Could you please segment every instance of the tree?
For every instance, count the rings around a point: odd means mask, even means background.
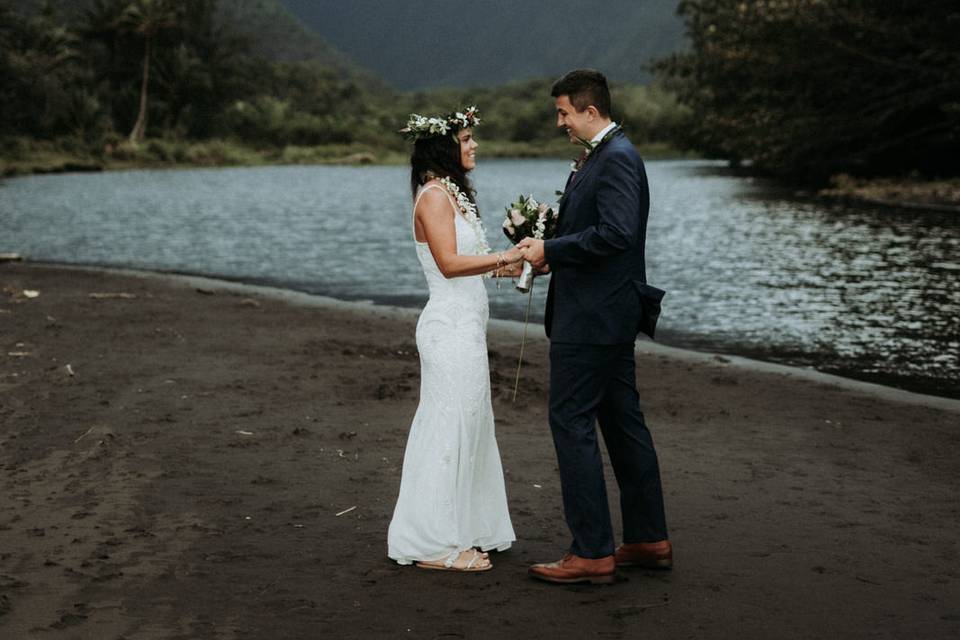
[[[57,21],[53,11],[47,7],[38,15],[26,19],[0,5],[0,102],[0,131],[16,134],[31,134],[41,136],[62,132],[69,127],[72,94],[82,83],[82,70],[78,64],[80,57],[76,36]]]
[[[833,173],[894,174],[918,170],[933,174],[957,173],[956,150],[960,142],[960,40],[955,36],[960,25],[960,9],[954,0],[933,0],[919,4],[905,0],[878,2],[870,0],[684,0],[677,9],[685,19],[692,46],[689,52],[677,54],[657,64],[657,70],[695,113],[689,142],[695,147],[717,157],[752,160],[759,168],[794,179],[819,181]]]
[[[178,25],[184,4],[172,0],[135,0],[125,7],[117,22],[117,26],[123,31],[136,34],[143,39],[143,52],[139,107],[137,118],[129,137],[130,143],[137,143],[143,139],[146,132],[148,108],[148,95],[151,60],[156,39],[160,33]]]

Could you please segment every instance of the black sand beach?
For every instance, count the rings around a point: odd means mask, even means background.
[[[523,388],[515,405],[510,399],[521,333],[515,323],[491,322],[489,345],[497,430],[518,543],[509,551],[493,555],[494,571],[473,576],[398,567],[386,558],[386,531],[397,490],[405,438],[418,399],[418,363],[414,338],[415,312],[204,280],[26,264],[1,264],[0,277],[0,638],[166,639],[456,638],[935,638],[960,636],[960,403],[749,361],[638,344],[638,379],[645,410],[659,450],[676,564],[672,572],[624,571],[622,581],[611,587],[549,586],[526,578],[527,564],[558,558],[567,543],[552,443],[546,422],[547,356],[541,328],[532,326]]]

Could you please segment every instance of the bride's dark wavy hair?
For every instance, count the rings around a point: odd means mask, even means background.
[[[433,177],[449,177],[470,200],[475,204],[475,191],[461,163],[460,141],[457,137],[462,128],[453,130],[449,134],[433,136],[416,140],[411,156],[411,190],[414,198],[418,189]]]

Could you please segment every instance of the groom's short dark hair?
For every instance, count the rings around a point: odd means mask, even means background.
[[[604,117],[610,117],[611,109],[611,102],[610,93],[605,76],[598,71],[590,69],[577,69],[569,72],[555,82],[551,90],[551,96],[555,98],[566,94],[577,111],[581,112],[591,105],[595,106],[600,115]]]

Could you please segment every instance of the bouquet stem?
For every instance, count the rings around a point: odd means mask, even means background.
[[[533,268],[532,264],[528,262],[523,262],[522,270],[517,283],[515,286],[517,290],[523,293],[526,293],[531,290],[534,276]]]
[[[524,351],[530,312],[532,301],[533,286],[532,280],[528,292],[528,302],[525,315],[523,336],[522,339],[520,353],[516,375],[512,402],[516,401]],[[525,263],[525,267],[529,265],[529,263]]]

